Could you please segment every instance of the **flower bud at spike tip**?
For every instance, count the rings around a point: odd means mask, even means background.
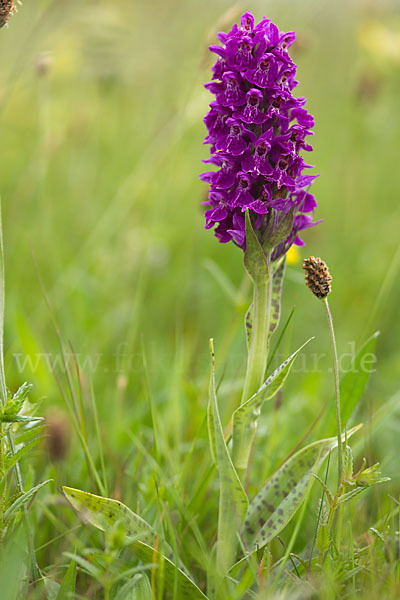
[[[306,284],[316,297],[324,299],[331,291],[331,284],[332,278],[326,264],[321,258],[312,256],[304,260],[302,268],[305,270],[306,274],[305,276]]]
[[[17,12],[17,9],[15,5],[14,0],[0,0],[0,28],[6,25],[7,25],[9,17],[16,12]]]

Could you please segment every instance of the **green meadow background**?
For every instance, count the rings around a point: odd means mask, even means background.
[[[301,261],[312,253],[325,259],[333,275],[332,305],[340,354],[350,353],[377,329],[381,332],[376,349],[377,363],[357,418],[366,424],[356,443],[356,465],[362,456],[380,465],[392,482],[365,494],[358,508],[356,528],[361,534],[392,506],[388,494],[399,495],[400,376],[400,167],[400,9],[398,2],[295,0],[232,2],[224,0],[53,0],[26,0],[0,34],[0,186],[5,246],[6,280],[5,362],[9,387],[14,391],[25,381],[33,383],[32,400],[49,424],[47,440],[22,463],[26,484],[52,477],[55,481],[39,494],[34,506],[35,540],[40,565],[57,578],[68,561],[63,554],[101,541],[101,535],[82,527],[59,493],[63,484],[99,493],[66,403],[74,404],[61,360],[57,330],[65,348],[83,436],[107,494],[121,499],[152,522],[160,510],[155,486],[174,514],[171,485],[185,500],[209,542],[215,525],[217,491],[212,481],[210,494],[199,487],[210,461],[204,421],[207,402],[208,338],[214,337],[220,386],[219,399],[224,425],[238,401],[246,351],[242,322],[250,298],[239,248],[220,244],[203,226],[204,185],[197,178],[209,148],[202,145],[205,129],[202,120],[211,97],[202,86],[209,79],[212,60],[207,51],[218,30],[229,28],[247,8],[273,19],[283,31],[295,29],[299,38],[293,49],[300,84],[295,93],[306,96],[316,122],[311,161],[320,176],[312,186],[319,205],[315,216],[324,222],[304,234],[306,244],[287,270],[280,331],[294,306],[295,310],[274,362],[315,335],[288,381],[282,396],[262,416],[250,492],[260,487],[268,471],[298,443],[333,393],[329,334],[323,307],[304,286]],[[189,463],[185,462],[193,437],[200,436]],[[100,429],[96,435],[94,402]],[[325,432],[317,427],[310,439]],[[83,369],[78,374],[73,353]],[[307,513],[312,528],[312,508]]]

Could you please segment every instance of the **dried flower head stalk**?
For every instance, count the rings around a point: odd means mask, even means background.
[[[305,139],[313,133],[314,120],[304,107],[306,97],[294,97],[292,91],[296,85],[296,66],[287,51],[295,39],[295,32],[281,33],[271,20],[264,18],[257,25],[252,14],[248,12],[241,17],[241,26],[235,25],[229,33],[218,33],[222,45],[210,45],[210,50],[219,56],[213,68],[213,80],[204,86],[216,96],[204,120],[209,132],[204,142],[211,145],[211,157],[203,162],[216,166],[219,170],[203,173],[200,178],[211,185],[206,203],[211,207],[205,212],[206,228],[215,227],[215,234],[221,243],[232,241],[242,248],[246,248],[245,212],[248,208],[253,225],[259,236],[268,236],[287,214],[293,215],[290,229],[273,259],[283,254],[293,244],[304,245],[297,233],[313,225],[312,214],[316,206],[315,197],[307,191],[316,176],[302,173],[310,167],[300,155],[303,150],[311,151],[312,147]]]
[[[332,315],[328,301],[328,296],[331,291],[331,285],[332,277],[325,262],[319,257],[311,256],[304,260],[302,267],[305,271],[305,276],[306,284],[315,296],[323,300],[326,309],[330,330],[333,350],[335,383],[336,395],[336,415],[337,427],[338,449],[338,489],[340,489],[342,482],[343,459],[342,438],[341,414],[340,401],[340,383],[339,368],[337,348]]]
[[[302,267],[306,272],[305,276],[306,284],[313,293],[313,294],[319,298],[326,298],[331,291],[331,284],[332,278],[326,264],[321,258],[312,256],[304,260]]]
[[[15,5],[14,0],[0,0],[0,28],[6,25],[8,22],[9,17],[13,14],[17,12],[17,8]]]

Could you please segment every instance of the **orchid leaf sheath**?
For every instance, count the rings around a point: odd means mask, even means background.
[[[305,343],[277,368],[267,379],[254,395],[246,402],[241,405],[233,414],[233,442],[232,459],[234,464],[237,469],[246,469],[257,426],[257,421],[263,405],[265,401],[274,397],[285,381],[296,358],[304,347],[310,340]]]

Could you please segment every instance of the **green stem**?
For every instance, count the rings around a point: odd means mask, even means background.
[[[324,303],[326,308],[329,324],[333,348],[334,364],[335,387],[336,391],[336,417],[337,427],[338,449],[338,490],[340,489],[342,481],[342,466],[343,462],[342,453],[342,447],[341,434],[342,430],[341,423],[340,391],[340,385],[339,370],[337,349],[332,316],[327,297],[324,297]]]
[[[271,294],[272,276],[271,271],[265,273],[265,277],[258,278],[254,283],[253,298],[253,315],[251,336],[249,348],[246,374],[241,403],[242,404],[248,400],[252,395],[256,393],[264,381],[265,372],[267,363],[269,343],[269,331],[271,300]]]
[[[109,583],[108,582],[104,584],[104,600],[109,600],[110,598],[110,591],[111,587]]]
[[[262,260],[257,260],[256,268],[252,272],[246,267],[253,282],[253,296],[251,324],[251,328],[249,337],[247,366],[241,401],[241,405],[248,401],[259,389],[264,381],[267,364],[269,344],[269,336],[272,288],[272,273],[270,256],[263,253]],[[237,470],[238,475],[243,483],[245,480],[248,469],[252,443],[243,445],[242,431],[236,432],[234,426],[233,435],[232,459]]]

